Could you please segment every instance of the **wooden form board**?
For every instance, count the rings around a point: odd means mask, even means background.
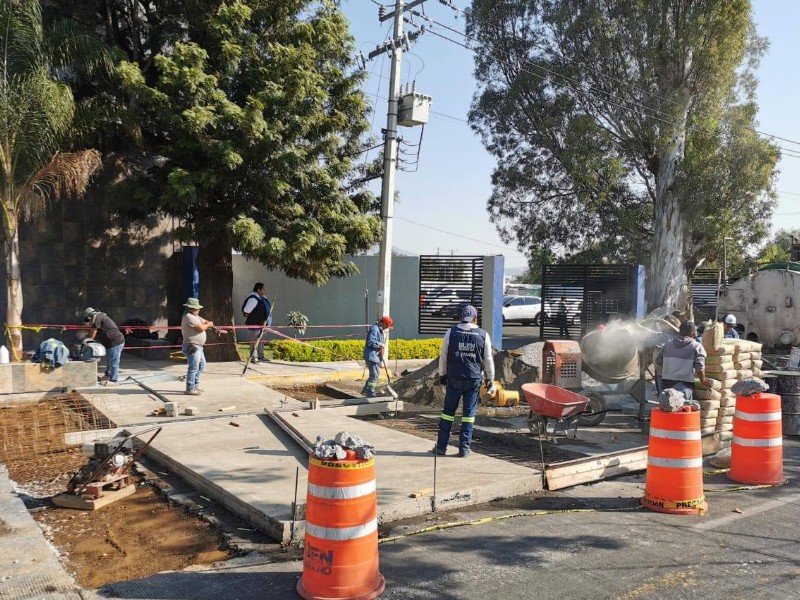
[[[601,480],[606,478],[629,473],[646,470],[647,464],[647,446],[614,452],[600,456],[590,457],[546,465],[545,472],[547,487],[550,491]]]

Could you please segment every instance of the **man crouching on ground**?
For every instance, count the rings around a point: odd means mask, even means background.
[[[461,310],[461,322],[447,331],[443,340],[439,361],[439,383],[446,386],[444,406],[440,416],[438,440],[432,451],[440,455],[445,455],[458,404],[463,398],[462,415],[459,442],[459,457],[469,457],[474,423],[483,371],[487,381],[487,392],[491,395],[495,394],[494,381],[494,366],[491,342],[488,333],[477,326],[477,309],[471,305],[465,305]]]

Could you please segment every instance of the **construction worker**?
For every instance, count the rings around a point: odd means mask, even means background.
[[[496,391],[494,384],[494,366],[491,342],[489,334],[477,326],[477,309],[471,305],[464,305],[461,310],[461,322],[447,331],[444,337],[439,358],[439,383],[446,386],[444,406],[440,416],[438,440],[432,451],[439,455],[445,455],[458,404],[463,398],[462,411],[462,420],[459,439],[459,457],[469,456],[475,418],[483,372],[487,381],[487,393],[493,396]]]
[[[255,364],[265,360],[264,341],[259,341],[264,326],[270,326],[272,322],[272,306],[266,295],[266,289],[264,283],[258,282],[253,285],[253,290],[249,293],[241,307],[242,313],[245,318],[245,323],[248,327],[248,334],[250,346],[250,361]]]
[[[84,322],[91,326],[90,338],[95,339],[99,330],[105,334],[107,353],[107,363],[103,377],[99,381],[102,385],[115,386],[119,384],[118,380],[121,357],[125,344],[125,338],[114,321],[105,313],[91,307],[84,310]]]
[[[566,297],[562,296],[557,304],[557,320],[559,324],[559,336],[569,339],[568,320],[568,307]]]
[[[379,375],[380,366],[385,356],[386,341],[383,331],[393,329],[393,321],[391,317],[387,315],[382,317],[368,329],[363,355],[369,373],[368,378],[361,392],[365,397],[370,398],[376,397],[376,388]]]
[[[737,320],[735,316],[729,313],[724,319],[724,338],[733,339],[739,339],[739,335],[736,329]]]
[[[181,330],[183,338],[182,350],[187,359],[186,395],[201,395],[202,390],[199,386],[200,375],[204,372],[206,364],[203,347],[206,342],[207,336],[206,331],[215,327],[213,322],[200,317],[199,312],[203,307],[197,298],[188,298],[184,304],[185,310],[181,323]]]
[[[680,324],[678,335],[664,345],[662,350],[655,360],[658,370],[661,374],[662,389],[671,388],[682,392],[688,401],[693,400],[693,389],[695,375],[705,387],[710,388],[712,383],[706,378],[705,369],[706,352],[701,343],[696,340],[697,330],[694,321],[686,321]]]

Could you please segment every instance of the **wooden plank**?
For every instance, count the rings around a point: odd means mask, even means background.
[[[374,403],[353,405],[348,405],[329,407],[325,407],[321,410],[327,411],[338,415],[351,416],[358,416],[379,414],[399,411],[403,411],[403,401],[383,401]]]
[[[136,486],[132,484],[124,487],[118,490],[106,491],[98,498],[85,497],[67,493],[58,494],[52,498],[53,503],[59,506],[70,508],[86,510],[96,510],[115,501],[134,494],[136,490]]]
[[[424,496],[433,492],[433,488],[423,488],[408,495],[412,498],[416,498]]]
[[[545,470],[547,488],[551,490],[561,489],[585,483],[597,481],[610,477],[645,470],[647,466],[647,446],[601,455],[546,465]]]

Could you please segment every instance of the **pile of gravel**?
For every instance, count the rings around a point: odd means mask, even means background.
[[[344,460],[347,456],[347,449],[354,451],[358,459],[365,460],[374,457],[374,446],[368,444],[357,435],[352,435],[345,431],[337,433],[333,440],[326,440],[322,436],[318,436],[313,448],[313,452],[316,457],[323,459],[329,459]]]
[[[512,351],[499,351],[494,353],[495,377],[505,388],[516,391],[525,383],[538,381],[540,377],[540,369],[543,343],[534,343]],[[392,387],[397,391],[401,399],[408,402],[424,405],[443,405],[445,391],[445,387],[438,385],[438,357],[424,367],[406,375],[392,383]]]

